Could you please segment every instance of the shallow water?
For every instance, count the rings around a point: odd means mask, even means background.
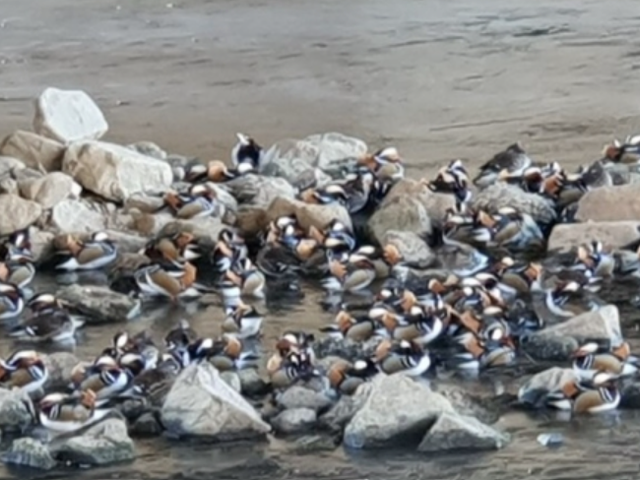
[[[512,435],[512,442],[502,451],[485,453],[419,454],[402,449],[380,452],[362,452],[346,451],[341,448],[309,454],[298,454],[292,441],[272,438],[266,443],[218,445],[193,441],[179,442],[162,439],[135,438],[138,456],[134,462],[94,470],[46,473],[14,468],[0,469],[0,478],[44,479],[75,478],[86,480],[116,478],[139,479],[198,479],[212,475],[217,479],[262,479],[309,478],[346,479],[373,478],[396,479],[434,479],[449,478],[511,480],[522,478],[537,479],[624,479],[639,470],[640,454],[637,439],[640,435],[640,412],[620,411],[601,416],[570,418],[559,412],[532,413],[511,410],[495,424]],[[147,305],[139,318],[122,324],[84,328],[73,351],[81,358],[92,358],[101,346],[106,346],[119,328],[133,333],[146,329],[159,341],[180,317],[190,318],[195,329],[202,335],[218,335],[222,309],[216,305],[208,310],[196,301],[188,305],[172,306],[164,304]],[[268,349],[284,328],[298,328],[312,331],[332,321],[333,315],[321,305],[325,297],[324,292],[310,284],[303,284],[304,298],[283,303],[281,292],[270,290],[265,301],[253,302],[264,315],[262,346]],[[616,302],[620,306],[625,335],[635,351],[640,351],[637,323],[640,316],[629,300],[637,293],[637,286],[603,288],[602,298]],[[494,382],[500,382],[507,391],[514,392],[521,382],[517,377],[496,372],[474,380],[460,380],[467,388],[476,392],[493,390]],[[57,282],[99,283],[101,275],[51,277],[42,275],[37,278],[35,290],[54,290]],[[542,447],[537,440],[539,433],[561,432],[565,442],[557,448]],[[5,354],[17,345],[3,338],[0,342],[0,353]],[[358,296],[349,301],[362,301]]]

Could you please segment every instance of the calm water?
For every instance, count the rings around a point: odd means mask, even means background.
[[[516,411],[505,414],[496,425],[512,434],[512,443],[502,451],[478,454],[423,455],[404,451],[374,452],[347,452],[342,449],[303,455],[295,452],[292,442],[273,438],[262,444],[216,445],[194,442],[177,443],[163,439],[136,439],[137,457],[134,462],[101,469],[81,471],[47,472],[10,468],[0,471],[0,478],[44,479],[75,478],[86,480],[114,478],[141,479],[199,479],[215,475],[215,479],[306,478],[354,479],[364,478],[404,479],[408,478],[431,479],[450,478],[508,480],[521,478],[538,479],[603,479],[631,478],[640,466],[640,447],[637,440],[640,435],[640,413],[629,411],[616,412],[611,415],[567,419],[556,413],[531,414]],[[147,328],[158,341],[178,319],[185,317],[192,319],[192,325],[202,335],[217,335],[222,314],[219,306],[206,308],[195,303],[185,307],[149,306],[138,319],[117,325],[84,328],[74,352],[81,358],[90,358],[102,347],[107,345],[116,331],[124,328],[133,333]],[[255,305],[265,314],[263,346],[269,349],[283,328],[298,328],[312,331],[332,320],[333,315],[320,305],[325,296],[321,290],[305,284],[303,299],[295,301],[272,300],[272,294]],[[625,333],[636,351],[640,351],[636,323],[638,315],[628,301],[637,290],[625,287],[624,291],[604,292],[602,297],[617,302],[621,309]],[[565,444],[553,450],[542,446],[536,440],[539,433],[560,432],[565,436]],[[466,381],[469,389],[486,388],[495,378]],[[55,280],[38,277],[36,290],[55,289]],[[0,353],[7,354],[16,346],[4,338],[0,343]],[[513,392],[519,384],[518,379],[503,378],[506,389]]]

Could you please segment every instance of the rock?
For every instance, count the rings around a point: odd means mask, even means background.
[[[18,182],[14,179],[7,176],[0,179],[0,194],[9,194],[20,195],[19,187],[18,186]]]
[[[162,197],[158,196],[151,196],[143,194],[133,194],[124,202],[124,212],[128,211],[132,209],[136,209],[143,213],[155,213],[164,206],[164,201]]]
[[[394,199],[377,209],[368,221],[368,228],[373,240],[379,244],[383,245],[385,240],[385,235],[391,230],[402,232],[412,232],[416,235],[425,236],[432,234],[432,225],[429,217],[422,203],[418,200],[412,197],[395,197]]]
[[[73,199],[78,199],[81,193],[82,189],[70,176],[60,172],[52,172],[44,177],[37,179],[25,180],[18,183],[21,196],[29,200],[32,200],[40,204],[44,209],[48,209],[52,208],[63,200],[68,198]]]
[[[561,323],[530,334],[523,346],[526,352],[534,358],[542,360],[552,360],[563,361],[567,360],[580,343],[589,340],[602,340],[617,344],[622,338],[620,326],[618,308],[614,305],[605,305],[596,311],[584,313]]]
[[[551,447],[556,447],[562,445],[564,442],[564,437],[561,433],[557,432],[550,433],[545,433],[538,435],[537,440],[541,445]]]
[[[0,147],[0,155],[10,157],[14,157],[22,162],[22,167],[26,166],[38,170],[43,170],[49,172],[58,171],[61,169],[65,146],[60,142],[26,131],[18,130],[4,139]]]
[[[601,222],[574,223],[568,224],[558,224],[553,227],[548,243],[548,250],[569,250],[580,244],[591,241],[600,241],[605,245],[617,248],[624,246],[636,240],[640,237],[640,222],[636,221],[626,221],[608,222],[605,221]]]
[[[377,347],[382,340],[379,336],[375,336],[365,342],[357,342],[347,338],[339,338],[325,337],[318,340],[314,343],[314,350],[319,358],[330,357],[337,357],[351,361],[355,361],[359,358],[364,358],[373,355]]]
[[[267,228],[269,222],[267,213],[264,208],[246,205],[243,205],[238,208],[236,219],[236,225],[241,235],[245,238],[254,238],[256,237]]]
[[[186,231],[192,233],[199,243],[204,241],[205,245],[217,242],[220,231],[226,227],[219,218],[211,217],[206,217],[189,220],[173,220],[163,226],[160,230],[159,235],[168,235],[180,231]]]
[[[65,199],[56,204],[52,209],[51,218],[51,222],[54,227],[62,233],[81,232],[94,232],[104,230],[106,226],[106,218],[105,213],[100,210],[98,205],[83,199],[79,200]]]
[[[89,95],[82,91],[76,90],[63,90],[49,87],[43,91],[35,103],[36,109],[33,127],[35,132],[46,137],[65,143],[81,140],[100,139],[108,130],[108,125],[101,111]]]
[[[433,391],[441,395],[448,400],[453,406],[456,412],[462,415],[474,417],[484,423],[491,424],[499,420],[500,414],[494,409],[489,408],[490,404],[489,399],[476,396],[461,386],[450,383],[436,382],[432,387]]]
[[[242,388],[240,379],[237,372],[233,371],[225,371],[220,373],[220,377],[235,391],[238,393],[241,393]]]
[[[536,374],[526,381],[520,388],[518,392],[518,401],[524,405],[536,408],[543,407],[544,399],[549,392],[560,391],[565,384],[577,380],[575,372],[570,368],[553,367]]]
[[[352,229],[352,221],[348,212],[343,206],[336,204],[322,205],[310,204],[297,200],[280,197],[275,199],[267,209],[269,221],[273,221],[279,217],[287,215],[295,215],[302,229],[306,231],[312,226],[322,230],[334,219],[340,220],[347,228]]]
[[[12,177],[18,172],[26,168],[26,165],[20,160],[16,158],[9,156],[0,156],[0,177],[4,177],[7,176]]]
[[[578,202],[578,208],[575,216],[576,220],[581,222],[592,221],[614,222],[617,221],[638,221],[640,218],[640,184],[636,183],[626,185],[596,188],[585,193]]]
[[[190,365],[181,372],[171,389],[161,410],[161,421],[169,434],[176,437],[191,436],[204,436],[222,440],[260,438],[270,431],[270,426],[263,421],[253,407],[238,393],[226,384],[221,378],[218,371],[210,364]]]
[[[284,178],[269,177],[258,175],[251,174],[242,176],[225,183],[226,186],[237,201],[242,204],[249,204],[265,208],[269,206],[276,198],[280,197],[294,199],[296,194],[295,189]]]
[[[44,231],[34,227],[29,227],[29,235],[32,248],[31,249],[34,260],[37,264],[45,261],[53,255],[54,251],[52,243],[55,236],[52,232]]]
[[[41,354],[41,356],[49,373],[49,377],[45,386],[48,390],[60,389],[64,389],[68,387],[71,382],[71,376],[73,368],[77,366],[81,361],[73,354],[68,352],[57,352],[50,354]]]
[[[214,191],[219,202],[225,207],[225,211],[229,211],[236,212],[238,209],[238,202],[235,197],[231,194],[229,190],[222,185],[211,182],[207,182],[207,186],[213,191]]]
[[[82,314],[86,316],[86,323],[90,325],[96,325],[106,323],[123,322],[135,317],[139,314],[141,307],[141,303],[139,299],[135,299],[127,295],[116,292],[105,286],[82,286],[77,284],[73,284],[59,289],[56,294],[58,298],[69,303]]]
[[[128,434],[126,423],[122,419],[109,418],[89,428],[80,436],[76,436],[69,439],[55,449],[56,458],[78,465],[103,465],[135,459],[135,450],[134,443]]]
[[[455,208],[455,197],[449,194],[435,193],[428,189],[424,182],[418,181],[409,178],[405,178],[396,182],[387,194],[381,204],[381,207],[394,202],[397,197],[410,197],[416,199],[422,204],[431,220],[432,224],[440,226],[441,221],[449,209]]]
[[[252,397],[264,395],[269,391],[269,386],[259,374],[257,370],[252,368],[248,368],[237,371],[241,385],[241,391],[243,395]]]
[[[333,451],[337,448],[336,441],[331,436],[324,434],[326,435],[319,434],[321,435],[306,435],[296,439],[292,450],[298,454],[311,454],[328,451]]]
[[[142,436],[157,436],[162,434],[163,430],[158,420],[154,414],[150,412],[144,413],[134,421],[130,428],[130,434]]]
[[[136,143],[128,145],[127,148],[131,149],[143,155],[151,157],[160,160],[167,160],[167,153],[160,147],[156,144],[152,142],[148,141],[141,141]]]
[[[73,142],[68,148],[63,159],[62,170],[73,177],[83,187],[109,200],[117,202],[122,202],[135,193],[144,193],[159,194],[165,192],[171,185],[173,178],[171,167],[167,163],[141,154],[122,146],[105,142],[91,141]]]
[[[462,415],[452,412],[442,412],[427,433],[418,447],[418,451],[425,452],[436,452],[456,450],[491,450],[503,448],[509,441],[508,435],[500,432],[491,427],[484,424],[474,417]]]
[[[23,432],[33,424],[33,418],[31,412],[30,400],[26,394],[19,390],[12,390],[0,389],[0,429],[3,433],[10,432]]]
[[[276,431],[287,434],[303,432],[312,428],[316,425],[317,417],[316,412],[312,409],[306,408],[295,408],[285,410],[278,414],[271,422]]]
[[[45,470],[50,470],[56,466],[56,462],[51,455],[48,447],[40,441],[33,438],[26,437],[17,439],[13,441],[9,450],[2,454],[2,460],[6,463]]]
[[[279,406],[285,409],[297,409],[302,408],[312,410],[316,412],[326,409],[332,405],[332,400],[322,393],[316,392],[307,388],[295,385],[290,387],[277,398],[277,402]]]
[[[265,172],[272,168],[276,168],[276,172],[291,173],[304,168],[317,167],[334,176],[339,176],[342,171],[353,166],[360,157],[367,153],[367,145],[361,140],[338,133],[329,133],[312,135],[300,141],[286,140],[274,144],[265,154]]]
[[[426,268],[433,264],[436,259],[435,254],[423,239],[415,233],[411,231],[405,231],[389,230],[383,234],[381,245],[391,244],[395,246],[401,254],[404,261],[405,262],[415,268]]]
[[[520,187],[501,182],[496,183],[482,190],[472,199],[471,204],[472,208],[477,209],[482,209],[492,213],[503,207],[511,207],[523,213],[529,214],[536,221],[541,224],[550,224],[555,220],[556,214],[553,203],[540,195],[524,192]]]
[[[324,427],[331,431],[342,433],[345,427],[362,407],[365,403],[371,390],[371,384],[367,383],[358,388],[355,395],[351,396],[342,395],[338,401],[330,410],[320,417],[320,424]]]
[[[0,218],[0,236],[8,235],[16,231],[27,228],[38,220],[42,213],[42,209],[41,205],[33,201],[20,198],[19,196],[12,194],[0,194],[0,210],[3,214]]]
[[[141,236],[114,230],[106,230],[106,232],[109,237],[117,246],[119,254],[128,253],[138,253],[144,247],[147,242],[147,239]]]
[[[419,442],[427,429],[442,412],[455,413],[451,403],[439,394],[433,392],[425,385],[400,373],[392,375],[379,375],[371,381],[371,390],[364,404],[347,425],[344,434],[344,442],[347,447],[361,449],[378,448],[406,442]]]

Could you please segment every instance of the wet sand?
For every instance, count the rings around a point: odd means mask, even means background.
[[[529,2],[519,0],[397,1],[392,8],[384,0],[315,2],[202,0],[180,1],[141,0],[134,2],[107,0],[25,0],[4,3],[0,16],[0,133],[29,127],[32,114],[31,98],[47,86],[85,89],[99,102],[112,126],[107,138],[117,142],[153,140],[169,151],[208,158],[228,158],[236,130],[250,133],[266,146],[283,137],[299,137],[323,131],[338,131],[364,138],[374,148],[395,143],[411,165],[424,170],[457,156],[481,161],[515,140],[523,141],[533,155],[545,160],[559,160],[573,166],[595,160],[606,140],[640,130],[640,111],[636,102],[637,72],[640,67],[640,42],[637,37],[640,15],[635,0],[564,0]]]

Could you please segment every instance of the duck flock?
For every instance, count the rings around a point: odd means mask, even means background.
[[[67,390],[44,391],[50,376],[46,362],[36,348],[16,350],[0,362],[0,379],[5,387],[21,389],[35,399],[36,419],[50,430],[70,432],[104,417],[119,401],[136,399],[159,406],[179,371],[194,363],[210,362],[221,371],[262,367],[275,394],[293,385],[317,380],[334,397],[354,394],[359,386],[378,375],[404,371],[408,376],[428,376],[436,367],[459,372],[476,372],[507,367],[524,357],[521,347],[532,333],[597,309],[604,304],[597,294],[604,283],[640,276],[640,259],[636,244],[615,251],[590,238],[567,254],[544,255],[546,240],[554,224],[572,222],[578,200],[591,189],[619,184],[618,169],[640,160],[640,135],[606,146],[602,158],[572,174],[556,163],[534,163],[519,144],[512,145],[481,166],[474,179],[461,160],[452,161],[432,178],[418,182],[426,195],[450,196],[453,200],[443,218],[433,219],[434,231],[419,238],[430,257],[428,265],[409,258],[401,243],[374,244],[365,228],[355,229],[337,217],[322,227],[303,228],[294,214],[274,218],[260,234],[250,238],[231,225],[221,230],[217,242],[209,250],[187,229],[151,239],[142,251],[148,262],[113,280],[113,288],[143,300],[151,297],[179,303],[215,291],[223,300],[225,315],[218,338],[200,337],[185,320],[164,335],[164,345],[156,345],[148,334],[131,335],[125,331],[114,332],[113,342],[97,353],[95,359],[75,366]],[[0,269],[0,318],[9,323],[8,335],[24,342],[59,342],[72,339],[84,322],[71,305],[48,292],[34,292],[29,288],[37,272],[27,231],[18,231],[4,241]],[[532,406],[568,410],[578,413],[616,409],[620,401],[618,379],[636,374],[638,364],[621,337],[618,342],[582,344],[562,366],[574,368],[573,380],[541,395],[521,390],[520,400]],[[388,147],[358,159],[329,183],[297,189],[299,202],[346,209],[356,225],[366,225],[367,219],[384,205],[385,197],[404,177],[404,163],[396,148]],[[163,209],[180,219],[195,219],[222,214],[218,191],[259,173],[266,153],[252,138],[240,134],[232,153],[232,168],[220,161],[190,165],[186,170],[187,188],[164,195]],[[325,289],[336,310],[335,321],[315,331],[283,331],[274,345],[265,346],[272,353],[264,362],[251,346],[260,336],[264,317],[251,301],[292,289],[301,279]],[[56,258],[55,269],[65,271],[111,269],[119,260],[118,246],[103,232],[95,232],[85,241],[70,235]],[[501,182],[545,201],[555,214],[545,223],[514,207],[493,209],[473,206],[476,194]],[[363,345],[357,358],[337,359],[329,365],[318,362],[316,345],[327,341]],[[356,310],[347,299],[358,297]]]

